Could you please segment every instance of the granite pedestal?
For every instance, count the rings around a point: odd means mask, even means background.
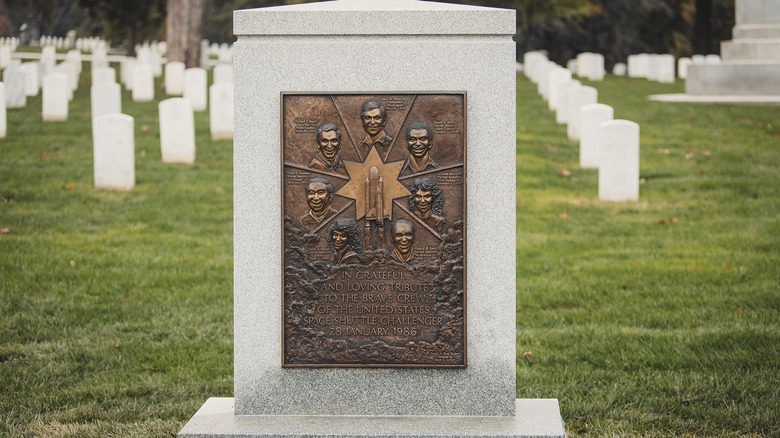
[[[452,437],[475,438],[479,437],[548,438],[565,436],[560,416],[558,402],[554,399],[517,399],[515,404],[517,415],[509,417],[418,416],[274,416],[234,415],[234,398],[210,398],[184,428],[179,433],[180,437],[204,437],[237,438],[263,437],[286,438],[327,436],[332,437],[371,438],[386,436],[410,438],[431,438]]]
[[[234,12],[234,34],[239,38],[234,48],[235,124],[234,151],[234,224],[235,376],[234,399],[210,399],[180,433],[181,437],[233,436],[565,436],[556,400],[516,400],[515,311],[515,43],[515,11],[407,0],[374,1],[343,0],[338,1],[239,11]],[[449,91],[467,93],[466,137],[467,235],[466,263],[468,365],[461,369],[421,368],[282,368],[282,249],[280,111],[281,93],[412,93]]]

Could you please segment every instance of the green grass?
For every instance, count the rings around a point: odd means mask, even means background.
[[[615,106],[615,116],[639,122],[642,136],[641,201],[636,203],[598,202],[596,172],[577,168],[578,152],[529,82],[519,77],[517,162],[518,266],[518,397],[558,397],[571,436],[780,436],[780,196],[780,108],[682,105],[649,102],[646,94],[680,91],[683,86],[612,77],[597,84],[601,102]],[[10,234],[0,234],[0,437],[126,437],[173,436],[209,396],[232,396],[232,148],[230,142],[209,140],[207,114],[196,113],[197,163],[192,166],[162,164],[160,158],[156,103],[163,97],[158,86],[155,103],[135,103],[123,92],[124,111],[136,118],[136,189],[127,194],[93,191],[89,112],[89,70],[85,69],[66,123],[41,123],[41,96],[29,99],[27,109],[8,111],[9,137],[0,141],[0,228],[10,227]]]
[[[0,237],[0,436],[173,436],[209,396],[232,396],[232,142],[210,140],[207,113],[196,113],[197,163],[192,166],[161,164],[156,103],[164,97],[158,85],[155,103],[136,103],[123,91],[123,111],[135,118],[136,152],[136,189],[130,193],[97,192],[93,189],[89,102],[89,70],[85,68],[66,123],[41,122],[41,96],[29,99],[25,110],[8,110],[9,137],[0,142],[0,227],[10,226],[11,232]]]
[[[615,107],[615,117],[639,122],[641,134],[640,202],[612,203],[597,201],[597,171],[579,169],[578,145],[568,139],[528,80],[518,80],[517,203],[518,360],[517,373],[518,397],[558,397],[568,430],[572,436],[780,436],[780,168],[780,107],[714,106],[657,103],[646,100],[648,94],[681,92],[684,84],[662,85],[643,80],[611,77],[593,85],[599,89],[599,101]]]

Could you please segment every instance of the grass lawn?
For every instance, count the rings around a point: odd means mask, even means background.
[[[780,166],[780,107],[714,106],[657,103],[646,100],[648,94],[682,92],[684,84],[662,85],[644,80],[611,77],[593,85],[599,89],[599,102],[614,106],[616,118],[638,122],[641,134],[640,202],[608,203],[597,200],[597,171],[579,169],[578,144],[567,141],[565,126],[558,126],[530,81],[518,79],[517,160],[517,315],[517,392],[519,397],[558,397],[571,436],[780,436]]]
[[[646,94],[679,91],[682,87],[612,77],[597,84],[600,102],[615,106],[615,117],[637,121],[641,127],[641,200],[637,203],[606,203],[597,201],[596,172],[577,168],[578,152],[528,81],[518,77],[517,168],[518,285],[517,366],[518,397],[558,398],[571,436],[780,436],[780,108],[678,105],[649,102]],[[87,63],[66,124],[41,122],[41,96],[28,99],[27,109],[8,110],[8,138],[0,141],[0,227],[8,232],[0,235],[0,437],[127,437],[174,436],[209,396],[232,396],[232,143],[210,140],[207,113],[196,113],[197,163],[192,166],[162,164],[160,158],[156,103],[163,97],[158,83],[156,102],[135,104],[123,91],[123,112],[135,117],[137,186],[132,193],[95,192],[92,185],[92,150],[89,115],[89,72]]]
[[[207,113],[196,113],[197,162],[194,166],[162,164],[160,155],[157,102],[164,97],[158,83],[155,103],[133,103],[128,92],[123,92],[123,111],[135,118],[136,154],[136,189],[130,193],[95,192],[93,188],[89,98],[89,64],[85,63],[80,86],[71,105],[68,123],[41,122],[41,96],[29,99],[25,110],[8,110],[8,137],[0,143],[0,227],[11,227],[0,239],[0,436],[69,436],[120,437],[173,436],[209,396],[232,396],[232,142],[210,140]]]

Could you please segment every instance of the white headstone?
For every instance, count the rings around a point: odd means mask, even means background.
[[[651,81],[658,81],[660,72],[660,55],[656,54],[649,54],[648,56],[647,71],[646,78]]]
[[[159,102],[160,139],[161,143],[162,161],[166,163],[179,163],[192,164],[195,160],[195,147],[194,118],[192,106],[189,100],[182,98],[171,98]]]
[[[599,81],[604,79],[604,58],[602,54],[586,52],[578,55],[576,61],[577,75],[593,81]]]
[[[209,43],[207,39],[202,39],[200,47],[200,67],[205,69],[209,68],[210,61],[209,48]]]
[[[523,56],[524,71],[525,75],[534,83],[537,83],[538,81],[537,71],[542,63],[547,61],[547,56],[544,52],[538,51],[525,52]]]
[[[10,46],[4,45],[0,45],[0,68],[4,69],[8,67],[11,61],[12,51]]]
[[[21,69],[25,72],[26,81],[25,92],[27,96],[37,96],[40,90],[39,64],[35,62],[29,62],[22,64]]]
[[[627,70],[626,70],[628,77],[638,77],[638,73],[637,69],[638,63],[638,59],[639,59],[637,54],[632,54],[627,57]]]
[[[192,110],[198,112],[205,111],[207,108],[207,74],[206,69],[195,67],[186,69],[184,73],[184,84],[183,97],[191,102]]]
[[[0,105],[0,138],[6,138],[7,134],[7,113],[5,105]],[[0,83],[0,102],[5,102],[5,84]]]
[[[556,122],[559,124],[569,124],[569,105],[567,104],[569,97],[569,95],[577,90],[581,87],[581,82],[577,80],[570,80],[559,85],[558,89],[556,117]]]
[[[222,83],[216,83],[210,86],[209,91],[210,130],[212,139],[232,139],[234,131],[233,110],[233,82],[224,82]]]
[[[166,94],[174,96],[182,96],[183,91],[185,64],[183,62],[174,61],[166,63],[165,67],[165,73],[164,82]]]
[[[81,73],[82,69],[82,56],[81,51],[77,50],[69,50],[66,56],[66,60],[73,63],[77,73],[77,77]]]
[[[706,64],[706,60],[705,56],[700,54],[696,54],[691,57],[692,63],[694,65],[701,65]]]
[[[75,66],[70,62],[66,61],[56,65],[54,72],[60,72],[65,74],[68,80],[68,91],[67,89],[68,97],[68,101],[72,100],[73,94],[78,78],[76,74]]]
[[[92,69],[93,73],[97,69],[110,67],[107,58],[107,54],[105,49],[97,49],[92,54]]]
[[[151,63],[151,55],[150,50],[148,46],[139,46],[136,51],[136,57],[137,63],[143,64],[147,64],[147,65]]]
[[[576,75],[580,77],[588,77],[589,73],[588,72],[591,67],[590,65],[591,57],[592,53],[588,52],[580,53],[576,56]]]
[[[99,117],[106,114],[122,113],[121,92],[121,86],[115,83],[104,82],[95,84],[91,86],[91,113],[94,127],[95,120]]]
[[[679,78],[683,79],[687,79],[687,72],[688,68],[692,63],[692,59],[687,57],[683,57],[678,59],[677,65],[677,69]]]
[[[637,123],[626,120],[613,120],[604,122],[600,125],[604,136],[604,143],[599,167],[598,186],[599,199],[607,201],[637,201],[639,197],[639,158],[640,144],[639,127]]]
[[[133,87],[133,72],[136,62],[134,58],[126,57],[121,61],[120,66],[120,79],[123,84],[128,91],[132,91]]]
[[[593,53],[590,58],[590,65],[588,70],[588,74],[587,78],[592,81],[600,81],[604,80],[605,74],[605,60],[603,55],[599,53]]]
[[[133,67],[133,77],[132,81],[133,85],[132,92],[132,100],[136,102],[146,102],[154,100],[154,79],[151,68],[148,64],[138,63]]]
[[[56,64],[54,48],[50,46],[42,47],[41,57],[39,61],[40,65],[40,73],[41,83],[43,77],[54,70]]]
[[[581,122],[580,131],[580,167],[598,169],[601,158],[601,149],[604,143],[603,133],[600,126],[603,122],[614,119],[614,112],[612,107],[604,104],[589,104],[584,106],[580,110],[580,118]]]
[[[227,82],[232,83],[233,81],[233,66],[230,64],[219,64],[214,67],[213,73],[214,77],[214,83],[223,83]]]
[[[110,190],[129,191],[133,189],[135,184],[135,155],[134,132],[134,118],[128,115],[117,113],[112,113],[97,117],[93,122],[94,178],[95,189],[102,190]],[[113,85],[119,89],[119,84],[101,84],[96,86]]]
[[[56,65],[52,72],[53,73],[60,73],[66,76],[66,84],[67,86],[65,91],[68,102],[72,101],[73,94],[73,90],[71,86],[72,82],[73,81],[69,78],[74,74],[73,70],[73,66],[67,63],[61,63]],[[42,83],[43,86],[43,80]]]
[[[618,76],[625,76],[627,72],[627,67],[625,63],[616,63],[613,67],[613,72],[612,70],[613,75]]]
[[[540,95],[546,100],[548,99],[548,82],[549,78],[548,73],[554,69],[560,67],[554,62],[550,61],[546,61],[541,64],[539,68],[538,75],[537,90]]]
[[[3,81],[5,84],[5,104],[7,108],[23,108],[26,106],[27,96],[26,92],[27,84],[27,74],[19,67],[8,67],[3,73]]]
[[[162,64],[162,59],[161,55],[157,49],[157,44],[150,50],[150,59],[149,63],[152,69],[152,74],[153,72],[154,77],[161,77],[163,72]]]
[[[67,76],[63,73],[55,72],[44,76],[42,88],[42,115],[44,121],[65,121],[68,117],[68,93],[70,89]]]
[[[661,83],[674,83],[676,78],[675,69],[675,59],[673,55],[669,54],[665,54],[661,55],[658,55],[657,59],[658,75],[657,80]]]
[[[571,72],[574,74],[576,74],[578,67],[577,59],[575,58],[573,59],[569,59],[566,64],[566,68]]]
[[[650,55],[645,53],[634,55],[629,56],[628,73],[629,77],[636,78],[647,78],[649,69]]]
[[[598,91],[593,87],[587,86],[583,86],[569,94],[566,103],[568,106],[568,116],[567,135],[570,140],[580,140],[581,115],[580,110],[584,105],[598,103]]]
[[[549,92],[548,105],[549,110],[555,110],[558,108],[559,100],[559,88],[562,83],[570,81],[572,78],[572,74],[570,70],[563,68],[556,68],[549,72],[548,87]]]
[[[108,67],[100,67],[92,71],[92,84],[107,83],[116,83],[116,74],[115,69]]]
[[[72,67],[74,74],[68,78],[71,80],[71,86],[73,91],[76,91],[78,88],[81,70],[80,68],[81,64],[74,61],[66,61],[61,64],[69,65]]]
[[[710,54],[705,56],[705,64],[710,65],[718,65],[722,63],[722,60],[720,56],[716,54]]]
[[[223,43],[220,47],[218,54],[218,63],[232,63],[232,52],[228,44]]]

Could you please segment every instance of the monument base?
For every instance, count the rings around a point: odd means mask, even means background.
[[[749,105],[772,106],[780,105],[780,94],[776,95],[757,96],[755,95],[702,95],[684,94],[680,93],[678,94],[661,94],[648,96],[649,100],[662,102],[683,103],[717,104],[732,105]]]
[[[271,437],[349,437],[353,438],[402,437],[504,437],[509,438],[566,437],[557,399],[516,399],[516,417],[412,416],[238,416],[234,415],[234,398],[209,398],[178,434],[180,438],[205,438],[209,437],[232,438]]]
[[[688,77],[686,81],[686,94],[697,95],[746,95],[759,96],[780,94],[780,61],[774,61],[760,62],[756,61],[749,63],[726,63],[715,65],[692,65],[688,67]]]

